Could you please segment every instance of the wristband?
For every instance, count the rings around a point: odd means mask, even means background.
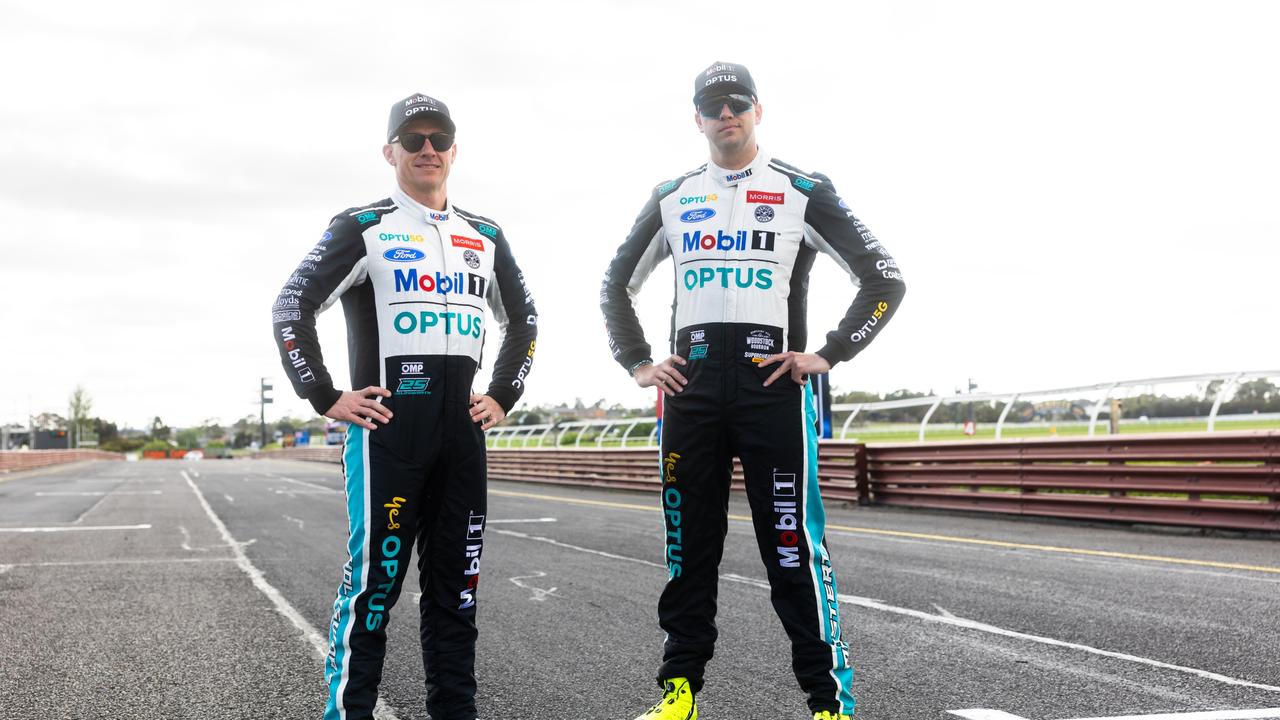
[[[629,374],[633,377],[635,373],[641,366],[653,364],[653,358],[645,358],[630,366],[628,369]]]

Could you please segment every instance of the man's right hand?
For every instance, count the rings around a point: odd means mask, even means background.
[[[388,409],[373,399],[374,396],[391,397],[392,393],[384,387],[370,386],[358,391],[344,391],[331,408],[323,414],[330,419],[347,421],[370,430],[376,430],[373,420],[377,420],[386,425],[393,415]]]
[[[675,369],[675,365],[687,366],[687,360],[677,355],[673,355],[655,364],[643,365],[635,370],[634,377],[638,386],[643,387],[658,386],[667,396],[672,397],[683,390],[688,381],[679,371]]]

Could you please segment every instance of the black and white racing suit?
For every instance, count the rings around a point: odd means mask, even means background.
[[[689,361],[680,371],[690,380],[684,390],[665,402],[661,440],[662,503],[665,515],[668,582],[659,601],[660,623],[667,635],[659,678],[688,677],[696,693],[714,646],[718,567],[727,530],[727,507],[733,456],[741,458],[758,545],[772,589],[771,600],[792,643],[793,667],[813,711],[853,712],[852,672],[841,636],[835,578],[824,538],[825,515],[818,490],[815,412],[811,390],[784,377],[767,388],[761,384],[777,367],[760,368],[760,360],[786,350],[803,351],[806,345],[805,302],[809,272],[817,252],[828,254],[860,288],[845,316],[817,353],[834,365],[859,353],[882,329],[900,305],[905,290],[896,262],[850,210],[825,175],[805,173],[760,152],[749,167],[734,172],[709,164],[657,187],[607,270],[600,299],[614,357],[627,369],[651,355],[632,304],[636,293],[655,266],[670,256],[674,265],[675,300],[670,350]]]
[[[474,669],[476,596],[486,510],[486,464],[483,432],[469,417],[469,400],[487,326],[484,305],[486,300],[504,334],[487,393],[508,412],[519,398],[534,355],[537,312],[500,226],[452,206],[440,212],[424,207],[398,189],[391,198],[340,213],[286,283],[272,309],[274,337],[294,390],[323,415],[341,395],[324,366],[316,331],[316,316],[341,298],[347,324],[352,387],[386,386],[393,394],[381,402],[395,414],[391,421],[373,431],[350,426],[343,453],[350,535],[344,577],[335,599],[326,672],[329,694],[325,718],[371,718],[381,675],[389,613],[400,592],[414,542],[417,546],[421,588],[420,625],[430,714],[438,720],[476,718]]]

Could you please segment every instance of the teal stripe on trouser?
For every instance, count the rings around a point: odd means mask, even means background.
[[[365,526],[367,477],[366,471],[368,430],[352,425],[347,432],[343,464],[345,474],[349,528],[347,575],[339,589],[334,604],[334,612],[330,627],[330,649],[325,668],[325,674],[329,695],[324,718],[328,720],[344,720],[347,714],[343,699],[350,670],[350,654],[349,639],[355,610],[354,603],[364,585],[366,530]]]
[[[825,543],[825,512],[820,495],[818,479],[818,440],[816,427],[817,413],[810,384],[803,387],[806,461],[805,498],[805,528],[811,550],[812,568],[817,586],[820,621],[822,625],[822,636],[832,650],[832,669],[830,673],[837,687],[836,700],[842,714],[854,714],[855,700],[852,692],[853,670],[848,661],[847,647],[841,638],[838,593],[835,575]]]

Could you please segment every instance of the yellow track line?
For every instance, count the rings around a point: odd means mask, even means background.
[[[1252,565],[1118,552],[1010,542],[911,532],[828,524],[827,529],[853,533],[919,539],[1013,549],[1021,549],[1064,554],[1155,562],[1161,563],[1280,574],[1280,567]],[[572,498],[560,496],[493,490],[488,491],[494,495],[556,501],[572,504],[598,506],[659,513],[662,509],[656,505],[644,505]],[[751,521],[751,516],[729,514],[729,519]]]

